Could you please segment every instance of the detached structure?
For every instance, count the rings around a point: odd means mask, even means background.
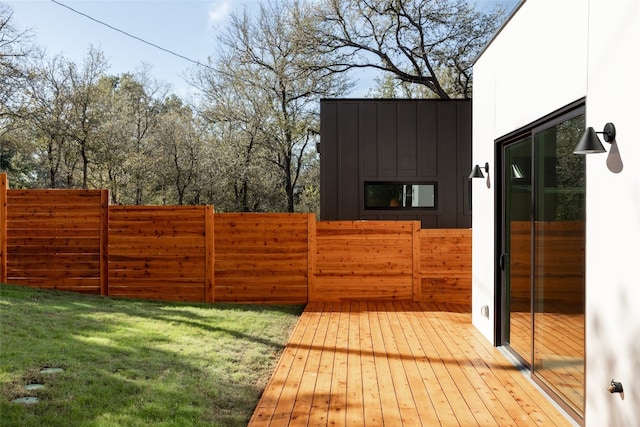
[[[323,220],[420,220],[422,228],[467,228],[471,227],[470,185],[468,179],[471,152],[471,100],[326,99],[321,101],[321,143],[319,149],[321,157],[321,216]]]
[[[579,423],[588,426],[640,426],[640,189],[640,86],[636,83],[640,62],[640,3],[636,0],[586,0],[580,1],[530,0],[522,1],[506,24],[478,58],[474,68],[473,165],[489,166],[484,178],[473,179],[473,323],[489,341],[506,349],[529,371],[532,378]]]

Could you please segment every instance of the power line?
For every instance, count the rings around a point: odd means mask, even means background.
[[[80,15],[120,33],[126,36],[134,39],[160,50],[185,60],[200,66],[215,70],[214,68],[185,56],[151,42],[145,40],[139,37],[129,33],[125,31],[115,27],[107,23],[75,9],[56,0],[52,0],[50,1],[69,10],[79,15]]]

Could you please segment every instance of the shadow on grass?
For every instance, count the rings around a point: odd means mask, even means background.
[[[275,307],[271,306],[185,304],[113,299],[0,285],[0,326],[2,334],[2,357],[0,361],[0,401],[1,425],[59,426],[82,425],[120,426],[167,425],[175,426],[246,425],[302,306]],[[9,403],[13,398],[32,395],[42,399],[38,404],[27,406]],[[43,391],[27,392],[24,385],[35,382],[45,384]],[[40,368],[61,367],[65,371],[54,375],[40,374]]]

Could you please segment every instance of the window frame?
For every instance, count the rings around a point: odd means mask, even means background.
[[[412,180],[393,181],[385,180],[368,180],[364,182],[364,193],[363,202],[365,211],[378,211],[382,210],[401,211],[410,211],[421,210],[436,211],[438,208],[438,181]],[[368,192],[370,186],[429,186],[433,187],[433,206],[402,206],[402,202],[399,206],[385,205],[387,206],[373,206],[370,204],[369,191]]]

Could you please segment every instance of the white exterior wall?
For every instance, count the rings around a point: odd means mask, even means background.
[[[587,87],[586,64],[587,7],[583,0],[529,0],[522,5],[520,9],[478,60],[474,68],[473,118],[473,164],[490,163],[489,182],[478,179],[473,179],[473,289],[472,294],[474,323],[488,339],[493,339],[494,287],[494,216],[494,195],[495,166],[494,140],[585,96]],[[489,305],[490,319],[482,318],[479,310],[482,305]],[[563,74],[571,77],[563,80]]]
[[[640,425],[640,83],[640,0],[527,0],[479,58],[474,68],[473,163],[494,165],[494,140],[534,121],[574,101],[586,97],[586,125],[601,131],[606,122],[613,122],[617,129],[616,145],[604,144],[609,153],[587,155],[586,306],[586,396],[585,421],[587,426],[623,426]],[[493,341],[494,294],[494,240],[495,196],[493,184],[476,178],[473,183],[473,323],[488,339]],[[612,378],[622,382],[625,391],[624,396],[610,394],[606,389]],[[481,316],[480,309],[484,304],[490,307],[490,320]],[[495,170],[490,170],[490,180],[496,180]]]

